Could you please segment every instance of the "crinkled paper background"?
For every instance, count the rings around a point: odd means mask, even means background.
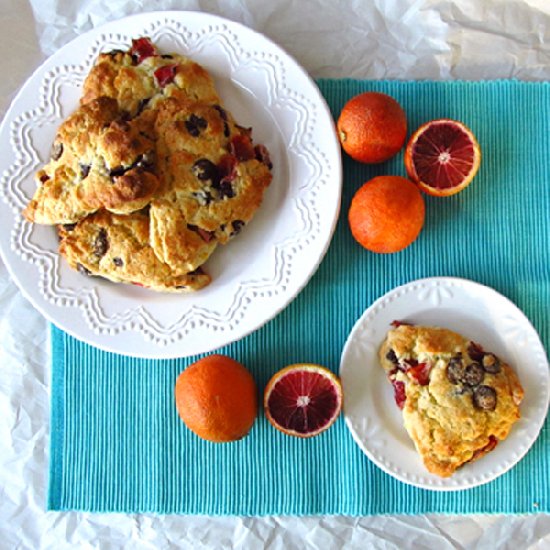
[[[384,0],[360,1],[286,0],[184,1],[0,0],[0,75],[0,115],[5,113],[17,90],[46,57],[78,35],[102,23],[135,13],[164,9],[197,10],[216,14],[242,23],[267,35],[297,59],[312,77],[350,77],[374,79],[480,79],[513,78],[532,80],[550,80],[550,2],[546,0]],[[47,488],[49,415],[49,354],[47,322],[23,298],[0,261],[0,548],[187,548],[367,548],[550,548],[550,516],[535,514],[521,517],[499,516],[414,516],[349,518],[336,517],[304,518],[220,518],[138,515],[112,515],[44,512]]]

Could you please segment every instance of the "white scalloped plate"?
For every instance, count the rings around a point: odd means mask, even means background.
[[[0,252],[12,276],[32,304],[50,321],[78,338],[106,350],[142,357],[180,357],[209,351],[241,338],[258,328],[282,310],[309,281],[326,252],[336,224],[340,206],[342,173],[340,150],[331,114],[316,85],[296,62],[267,38],[241,25],[215,16],[196,12],[154,12],[118,20],[82,35],[54,54],[29,79],[11,105],[0,129],[1,158],[0,163]],[[256,217],[234,241],[216,251],[206,266],[214,281],[209,287],[191,295],[164,295],[129,285],[119,285],[81,275],[69,269],[57,254],[57,240],[53,228],[29,224],[20,214],[35,189],[33,174],[48,156],[57,126],[77,106],[81,84],[99,52],[128,46],[132,38],[148,34],[163,52],[179,52],[204,65],[212,73],[223,101],[241,125],[253,127],[255,141],[267,145],[274,163],[273,180]]]
[[[396,288],[373,303],[355,324],[344,347],[341,358],[340,372],[344,393],[344,412],[346,423],[358,445],[373,462],[387,473],[406,483],[431,490],[461,490],[487,483],[509,470],[524,456],[538,436],[547,414],[550,394],[549,369],[545,351],[536,331],[524,314],[509,300],[491,288],[463,279],[442,277],[418,280]],[[403,425],[401,413],[394,401],[392,386],[388,382],[378,360],[378,352],[393,319],[448,328],[474,340],[501,357],[514,367],[525,390],[525,398],[521,405],[521,418],[513,427],[509,437],[488,454],[477,461],[464,466],[449,478],[441,478],[427,472]]]

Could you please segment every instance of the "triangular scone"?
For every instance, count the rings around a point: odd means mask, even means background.
[[[149,217],[147,212],[138,212],[128,215],[119,215],[104,211],[100,211],[73,225],[57,226],[60,242],[59,251],[71,267],[87,275],[99,276],[115,282],[129,283],[164,292],[187,292],[199,290],[210,283],[211,278],[199,268],[193,272],[182,274],[174,274],[170,267],[158,259],[149,244]]]
[[[448,329],[396,323],[396,328],[390,330],[379,352],[381,364],[393,386],[396,403],[402,410],[405,428],[412,439],[427,469],[431,472],[443,477],[448,477],[464,464],[477,459],[494,449],[498,442],[507,437],[513,424],[520,418],[519,406],[523,398],[523,390],[515,373],[510,366],[472,341]]]
[[[102,208],[121,214],[137,211],[149,203],[159,184],[158,178],[154,171],[155,144],[140,120],[127,121],[122,117],[115,100],[108,98],[100,98],[78,108],[59,128],[52,149],[52,158],[36,175],[38,187],[23,213],[29,221],[44,224],[56,224],[73,223]]]
[[[176,270],[194,268],[189,263],[189,231],[193,232],[207,243],[225,243],[239,232],[252,218],[261,203],[265,191],[271,181],[270,160],[265,147],[253,145],[249,129],[245,129],[237,125],[230,114],[219,105],[185,101],[170,98],[159,105],[155,126],[157,141],[158,168],[162,185],[156,196],[151,202],[151,244],[160,259]]]
[[[120,110],[126,112],[128,116],[133,118],[148,110],[154,110],[158,102],[173,96],[206,103],[217,104],[220,100],[212,78],[206,69],[185,56],[173,53],[161,54],[147,36],[132,41],[132,45],[127,51],[115,50],[99,55],[84,82],[81,103],[84,104],[100,97],[109,97],[117,100]]]

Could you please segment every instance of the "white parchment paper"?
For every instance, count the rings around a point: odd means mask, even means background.
[[[305,0],[165,1],[109,0],[0,0],[0,75],[0,115],[4,114],[18,89],[44,59],[76,36],[105,22],[131,14],[162,9],[196,10],[216,14],[245,24],[273,39],[294,57],[314,77],[339,77],[407,79],[480,79],[515,78],[530,80],[550,80],[550,2],[546,0],[384,0]],[[50,379],[47,322],[28,303],[11,280],[5,265],[0,264],[0,549],[83,548],[253,548],[288,549],[299,548],[416,548],[508,548],[513,549],[550,548],[550,516],[537,514],[525,516],[469,516],[323,517],[213,518],[201,517],[44,512],[47,489]]]

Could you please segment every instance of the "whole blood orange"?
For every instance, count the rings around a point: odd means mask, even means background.
[[[425,217],[425,205],[421,194],[417,186],[408,179],[398,176],[378,176],[365,183],[354,195],[348,214],[348,219],[351,231],[355,239],[365,248],[375,253],[391,253],[399,251],[411,244],[418,236],[423,226]]]
[[[479,168],[481,157],[480,147],[473,133],[463,123],[449,119],[440,119],[431,121],[421,126],[411,137],[405,151],[404,160],[408,176],[426,193],[435,196],[449,196],[459,192],[469,185]]]
[[[407,122],[405,112],[397,101],[389,95],[376,92],[365,92],[354,97],[345,104],[340,114],[337,124],[338,135],[342,146],[346,153],[356,160],[365,163],[380,163],[396,155],[405,143],[407,128]]]
[[[213,442],[228,442],[237,440],[247,435],[253,424],[257,414],[257,388],[251,373],[240,363],[229,357],[217,354],[204,357],[187,367],[179,376],[175,385],[175,398],[177,410],[180,417],[190,430],[200,437]]]
[[[342,403],[342,389],[339,379],[330,371],[324,367],[312,364],[295,364],[287,367],[276,373],[267,384],[264,394],[264,407],[267,419],[276,428],[286,434],[304,438],[315,436],[329,428],[335,421],[341,411]]]

